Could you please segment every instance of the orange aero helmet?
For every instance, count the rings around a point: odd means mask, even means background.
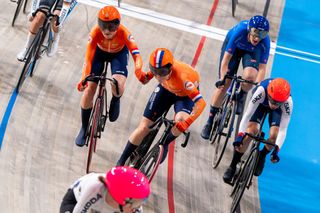
[[[269,84],[267,88],[267,90],[269,97],[278,102],[284,102],[289,98],[290,94],[290,86],[289,82],[282,78],[274,78]]]
[[[164,48],[156,48],[151,54],[149,60],[149,67],[151,71],[154,75],[165,76],[169,74],[171,70],[171,68],[173,64],[174,59],[172,54],[168,49]]]
[[[119,12],[115,7],[111,6],[106,6],[102,8],[101,8],[98,14],[98,23],[99,27],[103,30],[107,29],[110,31],[116,31],[120,24],[121,17]]]

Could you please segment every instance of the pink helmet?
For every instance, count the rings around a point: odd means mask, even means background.
[[[106,175],[105,182],[111,195],[118,204],[122,205],[126,205],[125,200],[129,198],[136,199],[144,199],[148,197],[150,193],[150,187],[148,179],[145,175],[138,170],[130,167],[124,166],[114,167],[108,171]]]

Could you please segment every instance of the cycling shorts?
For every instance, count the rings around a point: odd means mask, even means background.
[[[40,0],[39,5],[39,9],[42,9],[49,10],[53,4],[54,4],[56,0]],[[63,0],[57,0],[58,2],[56,8],[56,10],[61,10],[63,5]]]
[[[174,109],[175,113],[177,113],[183,111],[189,114],[191,113],[193,109],[194,103],[188,96],[183,97],[177,96],[174,94],[165,89],[160,83],[155,89],[151,95],[148,101],[146,108],[145,108],[143,116],[153,121],[156,121],[165,111],[169,110],[172,105],[174,105]]]
[[[260,60],[261,53],[259,49],[254,50],[256,51],[251,52],[243,50],[237,48],[230,60],[228,66],[229,71],[230,69],[230,74],[236,74],[238,70],[241,59],[242,59],[242,63],[243,69],[247,67],[252,67],[256,69],[258,72],[259,68]],[[226,46],[228,42],[227,38],[223,44],[221,50],[219,65],[219,78],[220,80],[221,72],[221,66],[222,60],[226,50]]]
[[[109,53],[102,50],[97,46],[96,49],[94,57],[92,62],[91,73],[89,73],[95,76],[99,76],[103,73],[105,64],[105,62],[107,62],[111,63],[111,69],[112,75],[117,74],[123,75],[127,78],[128,72],[127,68],[128,64],[129,52],[127,47],[125,45],[124,47],[120,52],[114,53]],[[93,82],[98,82],[98,79]]]
[[[73,189],[68,189],[68,191],[67,192],[63,198],[63,200],[60,207],[60,213],[72,213],[75,206],[76,206],[77,202],[77,201],[74,194]]]

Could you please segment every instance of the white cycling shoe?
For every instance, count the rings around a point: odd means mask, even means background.
[[[51,45],[51,49],[50,47],[47,52],[47,56],[50,57],[54,56],[58,49],[59,43],[60,35],[56,35],[56,36]]]
[[[27,52],[27,48],[24,48],[22,51],[17,54],[17,60],[22,61],[24,60]]]

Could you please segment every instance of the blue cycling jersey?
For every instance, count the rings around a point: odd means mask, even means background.
[[[227,43],[225,49],[229,54],[233,55],[237,49],[238,49],[250,52],[260,51],[261,52],[260,56],[260,60],[259,63],[266,64],[268,60],[270,49],[270,40],[269,35],[258,43],[255,47],[248,40],[248,34],[247,27],[248,21],[246,20],[242,21],[229,30],[226,37]]]

